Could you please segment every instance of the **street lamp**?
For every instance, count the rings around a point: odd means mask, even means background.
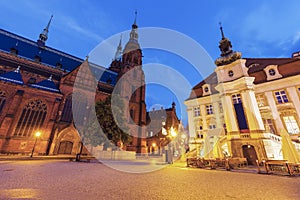
[[[37,141],[38,137],[42,136],[41,135],[41,132],[39,131],[38,130],[35,134],[35,139],[36,137],[35,141],[32,151],[30,157],[33,157],[33,155]]]

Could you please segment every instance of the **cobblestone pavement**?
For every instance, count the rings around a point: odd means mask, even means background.
[[[82,163],[59,160],[40,160],[24,161],[0,161],[0,199],[109,199],[217,199],[272,199],[277,200],[300,199],[300,177],[292,177],[273,175],[265,175],[253,173],[242,173],[214,170],[209,170],[190,168],[186,168],[183,163],[176,163],[156,171],[148,173],[126,173],[112,169],[102,164],[96,163]],[[119,165],[129,165],[125,162],[120,162]],[[149,163],[144,163],[144,165],[149,165]]]

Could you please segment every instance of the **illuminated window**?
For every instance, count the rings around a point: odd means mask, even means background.
[[[233,104],[237,104],[242,103],[241,97],[240,94],[235,94],[231,96],[233,97],[232,98]]]
[[[19,136],[30,137],[33,133],[34,132],[42,128],[43,125],[46,117],[47,111],[47,107],[45,103],[43,101],[39,100],[32,100],[24,107],[16,127],[14,134],[15,136]]]
[[[210,105],[206,105],[206,111],[207,115],[209,115],[213,114],[213,108],[212,104],[208,104]]]
[[[275,92],[275,96],[277,100],[277,104],[278,102],[280,104],[289,102],[288,98],[285,91],[283,90],[281,91],[277,91]]]
[[[256,97],[257,103],[259,107],[262,107],[267,105],[266,102],[265,98],[263,94],[260,94],[256,95]]]
[[[0,114],[2,110],[6,101],[6,96],[5,92],[1,91],[0,92]]]
[[[200,106],[196,107],[194,107],[194,116],[196,117],[200,116]]]
[[[283,119],[285,123],[288,133],[292,134],[296,134],[299,133],[299,128],[296,120],[294,116],[284,116]]]

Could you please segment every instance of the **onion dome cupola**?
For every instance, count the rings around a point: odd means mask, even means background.
[[[241,58],[241,53],[232,50],[232,46],[231,41],[227,38],[225,37],[221,23],[220,24],[220,29],[222,37],[221,41],[219,43],[219,48],[221,52],[220,58],[216,59],[215,64],[218,66],[229,64]]]
[[[47,25],[39,36],[39,39],[37,41],[39,47],[45,47],[45,42],[46,42],[48,38],[48,34],[51,21],[52,21],[53,15],[51,15],[51,17]]]

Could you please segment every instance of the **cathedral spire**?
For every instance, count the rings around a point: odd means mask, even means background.
[[[116,51],[114,60],[121,60],[122,54],[122,35],[121,33],[119,44],[117,48],[117,51]]]
[[[132,29],[137,29],[138,27],[136,22],[137,20],[137,9],[135,12],[135,17],[134,22],[132,26]]]
[[[45,42],[46,42],[48,38],[48,34],[51,21],[52,21],[53,15],[51,15],[51,17],[47,25],[39,36],[38,43],[38,44],[40,47],[44,47],[45,46]]]
[[[137,31],[138,27],[136,22],[137,16],[137,11],[135,11],[135,16],[134,23],[132,25],[132,29],[130,33],[130,40],[134,40],[137,41],[138,39],[138,35]]]

